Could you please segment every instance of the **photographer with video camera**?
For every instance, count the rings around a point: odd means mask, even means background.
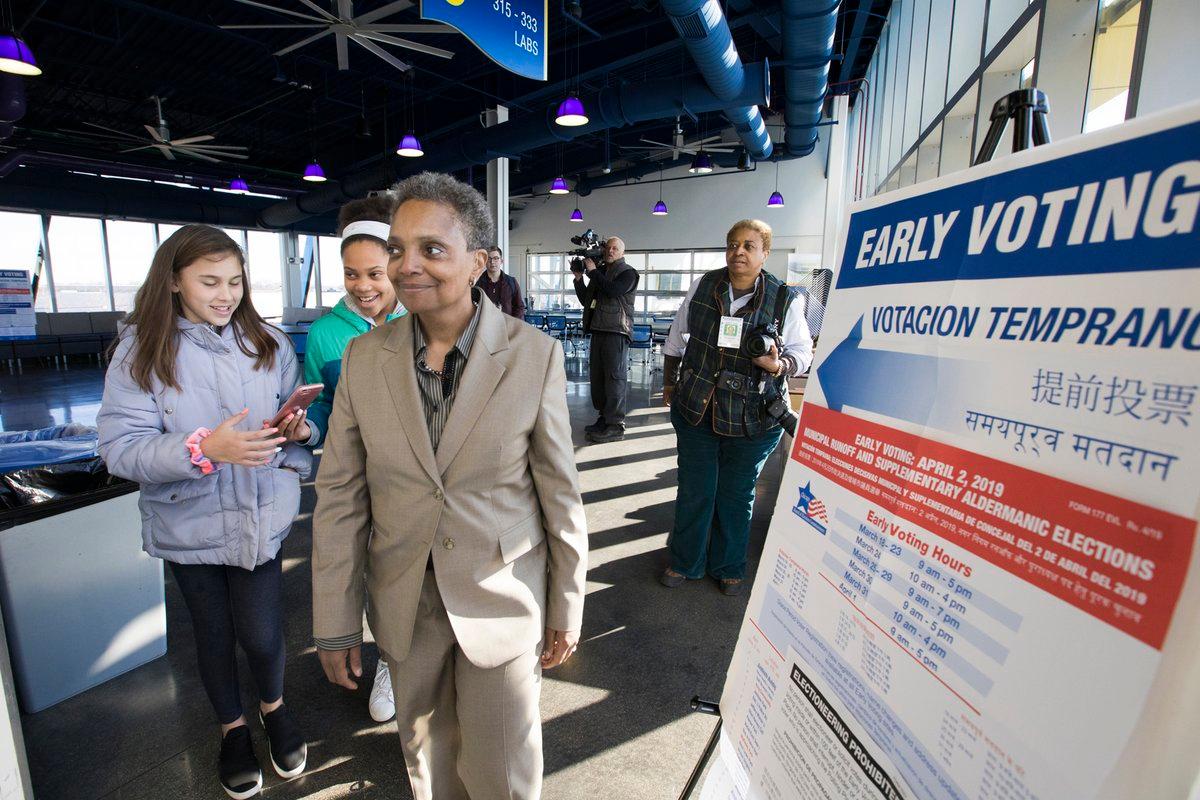
[[[589,365],[592,403],[599,415],[595,423],[585,428],[588,440],[595,443],[623,440],[627,390],[628,348],[632,332],[634,297],[640,275],[624,261],[625,243],[618,237],[610,237],[602,243],[590,229],[582,237],[573,237],[572,241],[584,248],[575,251],[570,263],[576,295],[583,307],[583,330],[591,335]]]
[[[739,595],[744,587],[746,555],[756,482],[768,456],[779,443],[784,426],[794,435],[796,419],[788,404],[786,378],[804,373],[812,361],[812,341],[805,318],[804,305],[784,283],[763,269],[771,248],[772,228],[760,220],[740,220],[727,233],[726,268],[711,271],[692,284],[672,324],[664,350],[664,404],[671,407],[671,420],[677,434],[678,486],[673,528],[668,539],[669,564],[660,577],[660,583],[672,589],[687,580],[712,575],[725,595]]]

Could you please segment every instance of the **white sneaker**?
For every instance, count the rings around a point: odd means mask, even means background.
[[[373,686],[369,700],[369,713],[373,720],[379,723],[385,722],[395,717],[395,704],[390,674],[387,663],[380,658],[378,664]]]

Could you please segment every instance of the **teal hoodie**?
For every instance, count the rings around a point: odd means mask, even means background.
[[[304,366],[305,383],[324,383],[324,391],[309,408],[308,423],[316,430],[316,438],[310,442],[314,448],[323,442],[332,408],[334,394],[340,377],[342,355],[350,340],[370,330],[373,325],[353,309],[344,296],[329,313],[315,321],[311,326],[307,339]],[[396,310],[387,317],[389,322],[407,313],[399,303]]]

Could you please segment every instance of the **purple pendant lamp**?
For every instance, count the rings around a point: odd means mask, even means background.
[[[404,157],[414,158],[423,156],[424,154],[421,144],[413,132],[409,131],[402,139],[396,150],[397,154]]]
[[[324,172],[320,164],[314,159],[310,164],[306,166],[302,179],[309,182],[319,183],[327,180]]]
[[[778,182],[779,162],[776,160],[776,175],[775,190],[770,196],[767,205],[768,208],[781,208],[785,207],[785,203],[783,195],[778,190]]]
[[[0,71],[25,76],[37,76],[42,74],[42,70],[37,64],[32,52],[26,43],[12,32],[0,34]]]
[[[584,217],[579,207],[575,208],[570,217],[570,222],[584,222]]]
[[[664,201],[662,195],[662,169],[660,165],[660,179],[659,183],[660,189],[660,196],[658,201],[654,206],[651,213],[656,216],[667,216],[669,212],[667,205]]]
[[[710,156],[704,150],[700,150],[696,155],[688,172],[694,174],[705,174],[713,172],[713,164]]]
[[[562,195],[571,193],[568,185],[563,176],[559,176],[554,179],[549,191],[552,194]]]
[[[555,122],[559,125],[569,127],[575,127],[587,124],[589,120],[582,102],[576,96],[569,96],[558,105]]]
[[[248,192],[249,190],[248,184],[239,176],[232,180],[229,186],[229,191],[240,192]]]

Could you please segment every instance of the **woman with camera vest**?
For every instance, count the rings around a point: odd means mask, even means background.
[[[668,540],[669,562],[659,581],[671,589],[690,579],[712,576],[726,595],[739,595],[744,587],[747,549],[756,482],[766,460],[781,439],[782,427],[768,407],[778,398],[787,399],[786,378],[804,373],[812,361],[812,341],[804,313],[804,305],[782,281],[762,269],[771,248],[772,230],[764,221],[744,219],[734,224],[726,236],[726,267],[709,272],[691,286],[673,322],[665,346],[664,403],[671,408],[671,420],[677,434],[678,486],[674,523]]]

